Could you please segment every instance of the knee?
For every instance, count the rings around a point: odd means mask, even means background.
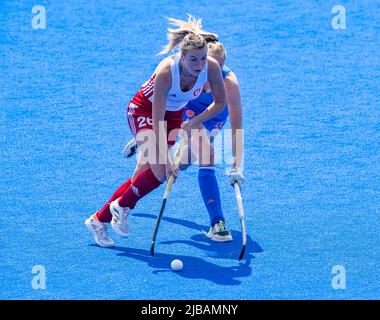
[[[163,182],[166,180],[166,169],[165,165],[153,165],[155,166],[151,166],[153,174],[154,174],[158,181]]]
[[[207,151],[204,151],[200,152],[199,163],[201,166],[205,166],[214,165],[214,150],[212,146],[210,146],[210,147],[205,150]]]
[[[136,167],[134,172],[133,177],[132,179],[134,180],[140,173],[146,169],[147,169],[151,166],[147,163],[143,163],[145,164],[138,163]]]
[[[214,165],[214,149],[212,146],[210,149],[210,160],[209,165]]]

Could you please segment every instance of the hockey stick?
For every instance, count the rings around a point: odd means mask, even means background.
[[[239,185],[238,183],[234,183],[234,187],[236,198],[237,205],[239,214],[241,220],[242,230],[242,247],[241,252],[239,258],[239,262],[243,257],[245,252],[246,246],[246,228],[245,217],[243,207],[242,199]]]
[[[168,180],[165,191],[162,201],[160,210],[158,215],[157,218],[154,230],[151,242],[150,252],[153,257],[154,255],[154,248],[157,235],[160,222],[165,208],[166,202],[174,182],[174,177],[171,175]],[[181,141],[179,146],[174,157],[173,162],[175,168],[178,168],[181,157],[182,151],[185,145],[185,138],[181,138]]]

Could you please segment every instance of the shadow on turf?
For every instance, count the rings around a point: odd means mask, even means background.
[[[192,246],[204,251],[211,257],[237,260],[240,253],[242,244],[241,239],[242,236],[240,231],[230,230],[232,236],[234,240],[231,242],[227,242],[221,243],[210,240],[201,231],[208,231],[209,226],[200,225],[194,222],[170,217],[163,217],[162,220],[171,223],[183,226],[198,231],[199,233],[191,237],[191,240],[183,240],[163,241],[159,244],[165,244],[180,243]],[[242,260],[250,264],[250,260],[254,258],[254,253],[260,253],[264,251],[259,244],[252,240],[249,234],[247,234],[247,244],[245,254]],[[132,216],[149,218],[156,219],[155,215],[136,213]]]
[[[208,231],[208,226],[198,224],[194,222],[170,217],[162,217],[163,221],[183,226],[187,228],[200,232],[192,236],[190,240],[163,241],[158,243],[160,245],[164,244],[181,243],[195,247],[206,252],[210,257],[235,260],[238,265],[226,267],[218,265],[193,256],[167,254],[156,252],[154,257],[150,256],[150,251],[141,249],[124,247],[112,247],[108,250],[120,251],[118,255],[139,260],[145,262],[151,267],[157,269],[152,272],[158,274],[164,272],[173,272],[169,267],[172,260],[179,259],[183,261],[184,265],[184,269],[176,274],[182,277],[192,279],[204,279],[222,285],[238,285],[242,283],[237,278],[249,277],[253,271],[249,264],[254,257],[253,254],[263,252],[262,248],[247,235],[247,248],[243,259],[239,263],[238,258],[241,248],[241,231],[230,230],[234,240],[231,242],[219,243],[209,240],[201,231]],[[153,219],[155,220],[156,216],[148,214],[138,213],[134,213],[133,216]]]
[[[185,255],[156,253],[154,257],[150,256],[150,251],[141,249],[120,247],[112,247],[108,250],[112,250],[121,251],[118,255],[139,260],[147,263],[150,267],[158,269],[152,272],[158,274],[164,272],[174,272],[169,268],[171,261],[175,259],[183,260],[184,266],[183,271],[175,273],[179,276],[190,279],[203,279],[222,285],[238,285],[242,283],[237,278],[247,277],[251,275],[252,270],[248,263],[240,263],[236,266],[225,267],[208,262],[200,258]]]

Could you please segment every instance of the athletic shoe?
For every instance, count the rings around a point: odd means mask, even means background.
[[[122,237],[128,237],[129,230],[128,223],[128,217],[131,210],[130,208],[126,207],[121,207],[118,203],[118,199],[116,199],[116,200],[110,203],[110,211],[113,217],[111,223],[112,227],[117,234]]]
[[[123,157],[128,158],[136,154],[137,150],[137,144],[135,139],[134,138],[130,140],[124,148],[123,151]]]
[[[103,247],[111,247],[115,245],[113,241],[113,240],[108,237],[108,223],[103,223],[98,221],[92,216],[85,220],[85,224],[87,228],[92,234],[96,243],[100,246]]]
[[[207,237],[214,241],[223,242],[232,241],[233,239],[231,235],[226,226],[224,221],[220,220],[212,226],[207,234]]]

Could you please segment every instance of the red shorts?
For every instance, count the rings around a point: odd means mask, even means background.
[[[153,129],[152,108],[152,104],[143,94],[140,89],[138,92],[130,102],[127,108],[127,117],[130,129],[134,137],[139,131],[147,129]],[[183,109],[176,111],[166,111],[164,119],[166,121],[167,129],[167,141],[168,145],[174,145],[177,133],[180,128],[183,121]]]

